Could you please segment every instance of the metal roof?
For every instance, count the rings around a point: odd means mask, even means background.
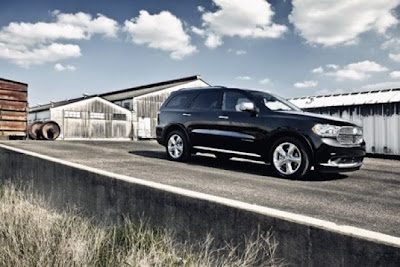
[[[193,75],[195,76],[190,76],[166,81],[150,84],[129,88],[110,92],[109,92],[98,95],[110,101],[114,101],[123,100],[144,95],[147,94],[159,91],[164,89],[183,84],[193,81],[197,80],[201,80],[207,84],[207,83],[202,80],[200,75]]]
[[[33,107],[29,107],[29,112],[37,112],[47,110],[54,107],[57,107],[73,103],[86,99],[87,99],[99,96],[97,95],[93,95],[89,96],[86,96],[78,98],[70,99],[65,100],[57,102],[52,102],[47,104],[35,106]]]
[[[6,82],[19,84],[27,86],[28,84],[20,82],[7,79],[1,78],[0,76],[0,81],[2,81]]]
[[[395,89],[376,90],[370,91],[357,92],[338,94],[323,95],[292,98],[288,100],[300,108],[315,108],[337,106],[350,106],[355,105],[376,104],[389,103],[400,102],[400,87]]]
[[[72,99],[62,100],[64,101],[53,102],[43,105],[34,106],[29,108],[29,112],[37,112],[47,110],[51,108],[61,106],[80,101],[86,99],[96,97],[100,97],[105,99],[109,101],[114,101],[123,100],[139,96],[158,91],[174,86],[197,80],[201,80],[204,82],[199,75],[195,75],[177,79],[139,86],[100,94],[90,95]]]

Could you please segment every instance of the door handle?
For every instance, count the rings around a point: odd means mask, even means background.
[[[229,117],[227,116],[220,116],[217,118],[222,119],[229,119]]]
[[[192,116],[191,115],[190,113],[184,113],[181,115],[188,117]]]

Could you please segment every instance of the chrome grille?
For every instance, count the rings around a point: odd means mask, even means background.
[[[362,143],[363,139],[362,137],[362,133],[361,129],[357,127],[345,126],[346,127],[341,127],[341,128],[338,133],[337,139],[339,143],[346,145],[357,145],[361,143]]]

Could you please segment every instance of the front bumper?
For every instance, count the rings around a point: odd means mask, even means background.
[[[362,165],[366,153],[365,150],[365,143],[355,146],[350,146],[340,145],[336,140],[332,139],[324,138],[323,143],[315,152],[315,162],[314,166],[316,170],[323,172],[346,172],[359,170]]]

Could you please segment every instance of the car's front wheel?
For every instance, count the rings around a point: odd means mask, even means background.
[[[271,164],[275,171],[279,176],[292,179],[301,178],[309,171],[310,165],[309,155],[305,146],[298,139],[291,137],[284,137],[277,140],[273,145],[271,151],[270,160],[271,158]]]
[[[187,138],[184,132],[179,130],[176,130],[171,132],[168,136],[166,149],[167,155],[170,160],[177,161],[187,161],[190,157],[191,154]]]

